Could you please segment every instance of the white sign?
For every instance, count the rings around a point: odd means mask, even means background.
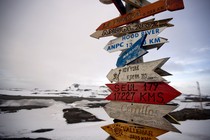
[[[129,48],[138,40],[144,35],[147,34],[147,36],[143,45],[144,46],[149,46],[153,45],[160,44],[167,42],[167,39],[159,37],[156,36],[163,31],[163,30],[168,27],[163,27],[159,28],[143,31],[126,35],[123,36],[112,40],[108,42],[108,44],[103,48],[107,51],[110,52],[121,51],[125,49]],[[146,50],[146,47],[145,48]]]

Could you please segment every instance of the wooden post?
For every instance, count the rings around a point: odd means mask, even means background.
[[[126,3],[126,13],[127,13],[133,10],[135,7],[134,7],[130,4]],[[143,56],[139,58],[130,63],[130,64],[134,64],[143,63]],[[141,21],[136,21],[138,23]],[[141,1],[143,0],[138,0]]]

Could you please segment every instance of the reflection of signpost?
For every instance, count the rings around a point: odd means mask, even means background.
[[[118,123],[112,124],[105,126],[102,127],[102,129],[103,129],[108,133],[114,138],[117,140],[128,140],[132,139],[143,140],[157,140],[156,137],[157,137],[167,132],[169,132],[168,131],[155,128],[145,126],[137,125],[127,123],[123,123],[119,122]]]
[[[107,78],[108,78],[110,82],[161,82],[166,80],[160,76],[165,75],[163,76],[171,75],[159,68],[170,58],[165,58],[161,59],[143,63],[131,65],[126,65],[128,66],[113,69],[108,73]],[[159,73],[160,72],[162,73]]]
[[[145,6],[141,8],[134,10],[128,13],[121,16],[108,21],[101,24],[96,30],[102,30],[114,28],[119,26],[133,22],[137,20],[139,20],[143,18],[148,17],[167,10],[172,11],[174,11],[179,10],[184,8],[183,0],[160,0],[158,1],[153,3]]]
[[[181,94],[181,93],[169,85],[164,82],[142,82],[140,83],[120,83],[110,84],[106,84],[110,89],[112,91],[110,95],[106,97],[107,100],[118,101],[130,102],[139,103],[158,104],[165,104],[169,102]]]
[[[128,64],[138,58],[146,54],[148,52],[143,49],[142,50],[142,46],[145,40],[147,35],[143,35],[140,39],[136,41],[133,45],[122,53],[118,59],[116,64],[118,68],[119,67],[122,67]]]
[[[90,35],[92,37],[99,39],[99,38],[109,36],[121,34],[125,34],[129,33],[142,31],[147,30],[149,30],[162,27],[170,27],[174,26],[174,25],[167,23],[173,18],[169,18],[167,19],[155,21],[151,21],[139,23],[135,23],[124,26],[111,29],[99,30]]]
[[[177,129],[172,125],[164,118],[162,117],[177,108],[177,106],[167,105],[156,105],[150,104],[130,103],[126,102],[110,101],[104,108],[105,110],[110,117],[113,118],[125,121],[132,123],[148,126],[157,128],[162,129],[168,131],[179,132],[181,132]]]

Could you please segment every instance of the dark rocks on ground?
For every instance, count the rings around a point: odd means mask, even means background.
[[[104,107],[107,103],[91,103],[87,104],[87,107],[92,108]]]
[[[102,120],[97,118],[97,117],[90,113],[81,109],[77,108],[66,108],[68,109],[63,109],[64,114],[63,117],[67,120],[65,121],[69,124],[83,122],[89,122],[104,121]]]
[[[41,133],[48,132],[53,130],[55,129],[50,129],[52,128],[48,129],[50,128],[46,129],[40,129],[32,131],[32,133]]]
[[[203,109],[203,110],[192,108],[186,108],[182,109],[182,110],[169,113],[172,117],[173,117],[178,121],[194,120],[203,120],[210,119],[210,109]]]
[[[32,110],[30,109],[34,109],[45,108],[49,106],[42,106],[32,105],[28,105],[26,106],[0,106],[0,114],[2,112],[9,113],[13,113],[23,109]]]

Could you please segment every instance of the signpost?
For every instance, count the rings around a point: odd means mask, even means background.
[[[125,121],[132,123],[148,126],[157,128],[162,129],[168,131],[179,132],[181,132],[177,129],[172,125],[164,118],[162,117],[177,108],[177,106],[167,105],[156,105],[150,104],[130,103],[126,102],[110,101],[104,108],[105,110],[110,117],[113,118]]]
[[[148,62],[138,64],[130,65],[123,67],[113,69],[108,73],[107,78],[108,78],[110,82],[160,82],[165,81],[165,79],[161,77],[161,75],[156,72],[156,69],[160,69],[160,67],[170,58],[165,58],[157,60]],[[169,75],[169,73],[162,73],[165,75]],[[161,72],[163,72],[162,70]]]
[[[102,30],[114,28],[119,26],[133,22],[141,19],[147,17],[151,16],[156,14],[167,10],[172,11],[174,11],[184,9],[184,7],[183,0],[158,0],[158,1],[140,8],[132,11],[128,13],[113,19],[103,23],[95,30]]]
[[[105,84],[111,89],[111,94],[106,97],[107,100],[111,100],[104,108],[107,113],[110,117],[115,119],[114,124],[101,127],[114,138],[118,140],[158,140],[156,137],[169,131],[181,132],[170,123],[179,124],[177,120],[168,114],[168,113],[177,108],[177,105],[165,105],[169,102],[181,94],[181,93],[166,83],[164,78],[161,77],[172,75],[161,68],[169,58],[164,58],[148,62],[143,62],[143,57],[147,52],[147,50],[156,48],[159,49],[169,39],[158,37],[158,34],[166,28],[175,26],[167,22],[173,19],[171,18],[156,21],[152,19],[142,22],[138,20],[166,11],[174,11],[184,9],[183,0],[159,0],[151,4],[151,3],[146,0],[125,0],[125,7],[121,0],[98,0],[105,4],[109,4],[114,3],[116,7],[121,14],[122,15],[101,24],[91,36],[98,39],[102,37],[113,36],[118,37],[108,42],[104,49],[109,52],[122,51],[117,61],[117,68],[111,70],[107,75],[110,82],[116,82],[113,84]],[[134,9],[135,6],[138,9]]]
[[[171,18],[169,18],[167,19],[155,21],[146,22],[138,23],[134,23],[124,26],[111,29],[99,30],[90,35],[91,37],[99,39],[99,38],[104,37],[115,35],[121,34],[125,34],[129,33],[142,31],[147,30],[149,30],[162,27],[171,27],[175,25],[167,23],[173,19]]]
[[[169,85],[164,82],[142,82],[140,83],[120,83],[110,84],[106,84],[112,92],[111,93],[111,94],[106,97],[106,100],[118,101],[131,102],[138,103],[157,104],[166,104],[178,96],[182,94],[181,93]]]
[[[101,127],[104,130],[108,133],[114,138],[117,140],[128,140],[132,139],[139,140],[157,140],[156,136],[157,137],[168,132],[168,131],[155,128],[145,126],[137,125],[126,123],[125,123],[120,122],[116,123]]]
[[[168,27],[160,27],[162,28],[157,28],[149,30],[139,32],[135,33],[128,34],[121,37],[119,37],[108,42],[104,49],[109,52],[121,51],[126,49],[133,45],[136,41],[140,39],[142,36],[143,35],[147,34],[147,36],[144,42],[143,46],[153,46],[151,45],[161,44],[167,42],[167,39],[161,38],[156,36],[163,31],[163,30]],[[144,47],[146,48],[148,47]]]
[[[142,49],[142,46],[145,40],[147,35],[143,35],[140,39],[136,41],[133,45],[122,53],[118,59],[116,65],[118,67],[122,67],[128,64],[138,58],[146,54],[147,53],[149,53],[146,50]]]

